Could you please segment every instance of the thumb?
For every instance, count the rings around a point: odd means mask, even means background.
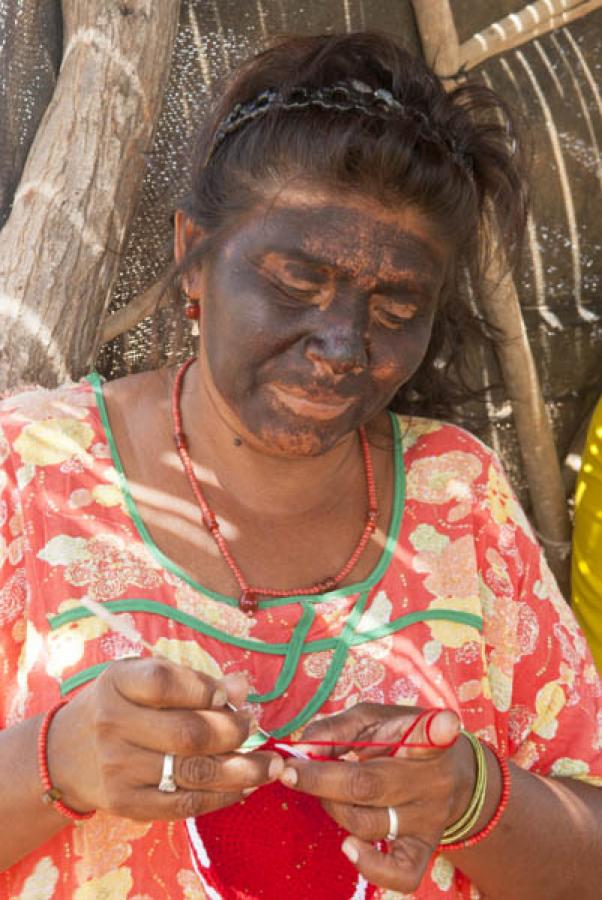
[[[438,751],[446,749],[453,745],[460,734],[461,726],[459,717],[455,711],[449,708],[424,710],[416,716],[408,725],[400,737],[398,746],[394,752],[394,756],[406,756],[415,755],[417,751],[424,751],[419,755],[430,755],[428,751]]]

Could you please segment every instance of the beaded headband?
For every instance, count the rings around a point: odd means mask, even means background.
[[[284,96],[278,89],[269,88],[249,102],[236,104],[217,129],[207,156],[207,163],[227,137],[248,123],[265,114],[269,109],[298,110],[313,107],[343,112],[354,112],[367,116],[383,119],[399,117],[408,119],[418,124],[418,137],[441,148],[451,156],[452,160],[470,174],[472,170],[472,158],[460,150],[452,135],[443,135],[434,127],[425,113],[396,99],[391,92],[383,88],[375,89],[356,79],[336,82],[329,86],[318,88],[295,87]]]

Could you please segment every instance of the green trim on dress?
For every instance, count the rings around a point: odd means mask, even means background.
[[[292,597],[259,600],[259,608],[272,608],[304,600],[313,603],[323,602],[324,598],[333,599],[344,597],[368,590],[382,578],[390,562],[398,540],[405,502],[405,470],[401,432],[398,419],[393,413],[389,413],[393,433],[394,453],[394,493],[389,527],[383,551],[373,571],[363,581],[316,596],[297,595]],[[239,599],[205,588],[169,557],[156,545],[144,523],[131,493],[110,425],[102,388],[102,377],[95,372],[86,377],[94,390],[96,402],[111,452],[113,464],[118,474],[118,483],[129,513],[142,541],[161,566],[174,574],[197,591],[212,599],[236,608]]]
[[[266,609],[296,603],[301,605],[301,615],[288,642],[269,643],[254,639],[235,636],[166,603],[142,598],[133,598],[107,601],[104,605],[114,613],[141,612],[160,616],[178,623],[210,638],[248,651],[284,657],[282,666],[273,688],[264,694],[249,694],[250,702],[266,703],[282,697],[292,682],[303,655],[318,652],[333,652],[329,667],[316,692],[305,706],[286,723],[271,732],[274,738],[282,738],[306,724],[328,699],[340,676],[351,648],[386,637],[414,624],[431,620],[449,621],[482,631],[483,621],[479,615],[451,609],[415,611],[366,631],[357,631],[367,604],[371,589],[382,579],[397,546],[405,502],[405,471],[401,433],[398,417],[390,413],[394,444],[394,491],[390,522],[383,551],[372,573],[363,581],[316,596],[299,595],[291,597],[261,600],[258,607]],[[98,409],[110,448],[113,463],[118,475],[118,483],[129,513],[141,539],[159,564],[206,597],[233,607],[238,607],[238,599],[205,588],[160,550],[153,540],[141,517],[130,490],[110,425],[103,394],[101,377],[93,372],[88,379],[93,388]],[[339,598],[348,598],[358,595],[339,636],[306,641],[317,614],[314,604]],[[59,690],[63,696],[97,677],[111,662],[107,661],[87,668],[64,680]],[[68,624],[94,615],[84,607],[76,607],[54,616],[48,616],[50,628],[54,630]]]

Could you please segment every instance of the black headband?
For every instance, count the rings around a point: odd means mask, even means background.
[[[461,151],[453,135],[442,133],[434,127],[425,113],[398,100],[386,89],[374,89],[355,78],[320,88],[295,87],[283,95],[278,89],[267,89],[249,102],[236,104],[217,129],[207,156],[207,163],[211,160],[216,150],[228,136],[250,122],[262,116],[270,109],[297,110],[312,107],[348,113],[353,112],[382,119],[405,118],[418,124],[418,134],[420,138],[443,149],[451,156],[452,160],[470,174],[472,170],[472,160],[469,154]]]

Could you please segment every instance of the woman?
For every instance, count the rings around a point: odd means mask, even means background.
[[[175,254],[189,316],[200,323],[198,358],[190,364],[102,385],[96,377],[74,387],[7,398],[2,405],[2,771],[7,773],[0,802],[5,897],[358,897],[369,896],[537,898],[598,896],[602,838],[600,685],[582,639],[494,457],[466,431],[433,420],[386,411],[438,410],[472,321],[467,295],[485,266],[485,221],[493,206],[508,252],[518,246],[525,208],[516,143],[507,113],[487,90],[468,86],[448,95],[424,65],[382,35],[290,38],[236,71],[199,139],[190,198],[175,220]],[[88,598],[121,615],[117,632],[86,608]],[[276,743],[302,737],[309,760]],[[263,728],[243,752],[253,718]]]

